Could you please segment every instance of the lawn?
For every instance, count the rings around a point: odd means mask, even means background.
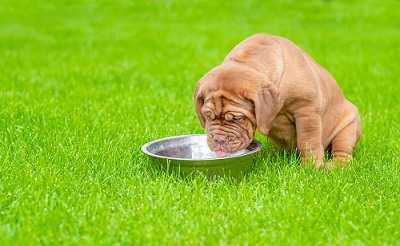
[[[396,0],[376,1],[252,1],[177,1],[86,1],[70,0],[58,1],[0,0],[0,240],[2,245],[298,245],[400,245],[400,74],[399,66],[400,44],[400,2]],[[237,43],[258,31],[287,37],[303,49],[335,76],[346,97],[358,107],[363,125],[363,135],[355,151],[355,161],[351,169],[319,171],[300,165],[296,153],[278,154],[268,143],[267,136],[255,135],[265,145],[253,165],[253,171],[240,182],[225,180],[208,181],[201,178],[187,180],[158,171],[139,148],[147,142],[163,137],[204,132],[197,119],[193,99],[194,87],[200,77],[223,60],[226,55]]]

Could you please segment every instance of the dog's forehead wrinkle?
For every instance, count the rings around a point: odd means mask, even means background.
[[[203,96],[203,100],[206,100],[204,101],[208,100],[213,99],[213,97],[214,93],[218,90],[216,89],[214,90],[209,90],[205,92]]]
[[[211,111],[218,119],[223,118],[227,112],[234,112],[238,114],[242,114],[249,118],[250,114],[254,114],[254,106],[253,102],[247,99],[242,95],[240,95],[244,93],[239,93],[235,94],[227,91],[222,90],[218,90],[212,92],[210,91],[205,95],[203,108],[203,112]]]

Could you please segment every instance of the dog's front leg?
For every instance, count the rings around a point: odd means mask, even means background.
[[[307,110],[304,111],[309,113],[302,115],[298,115],[295,119],[297,140],[297,147],[303,162],[307,163],[311,160],[316,163],[316,167],[323,165],[324,161],[324,149],[322,143],[322,124],[321,119],[318,113],[311,113]]]

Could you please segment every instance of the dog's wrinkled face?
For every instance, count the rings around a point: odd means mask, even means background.
[[[220,66],[213,69],[202,78],[198,83],[196,87],[195,96],[196,110],[202,126],[206,129],[208,147],[220,157],[226,156],[229,153],[233,153],[241,150],[245,148],[252,142],[257,125],[261,133],[266,132],[265,127],[259,128],[265,124],[259,124],[259,121],[265,119],[265,112],[259,112],[264,110],[264,106],[258,106],[268,104],[268,98],[265,97],[266,94],[270,95],[268,88],[260,86],[265,78],[254,70],[235,67]]]
[[[218,156],[222,157],[230,153],[236,152],[245,148],[252,142],[256,126],[255,122],[254,109],[252,103],[244,99],[236,98],[236,96],[226,91],[218,90],[218,91],[207,94],[204,100],[204,104],[202,108],[201,112],[205,119],[205,126],[207,133],[207,141],[211,150],[215,152]]]

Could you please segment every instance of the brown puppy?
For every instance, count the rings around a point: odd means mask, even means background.
[[[353,150],[361,135],[361,128],[360,119],[357,108],[346,99],[333,76],[296,45],[284,38],[265,34],[257,34],[248,38],[236,46],[227,56],[221,65],[214,68],[202,77],[197,84],[195,92],[195,99],[196,109],[201,125],[206,129],[208,137],[207,141],[211,150],[221,157],[245,148],[252,142],[256,128],[264,135],[268,135],[269,142],[280,150],[296,146],[302,158],[306,160],[313,159],[319,166],[323,164],[324,150],[331,148],[335,160],[352,160]]]

